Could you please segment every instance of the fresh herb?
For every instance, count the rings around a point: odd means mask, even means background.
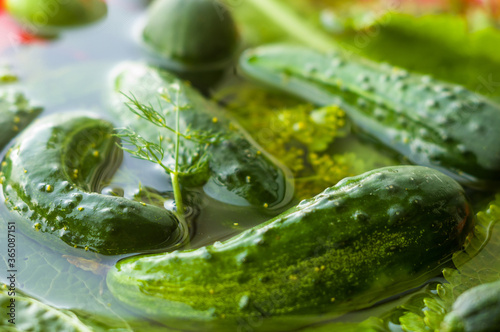
[[[207,149],[212,143],[217,142],[220,138],[219,134],[203,131],[196,131],[188,128],[184,134],[180,130],[180,113],[191,108],[189,104],[180,102],[180,87],[179,83],[174,83],[159,93],[159,97],[171,105],[175,114],[175,127],[169,126],[165,112],[160,106],[156,108],[152,104],[146,105],[138,101],[132,93],[131,96],[124,94],[127,99],[126,105],[130,111],[139,117],[149,122],[174,134],[174,140],[171,146],[174,150],[173,161],[173,165],[166,162],[166,152],[163,146],[164,140],[169,139],[159,134],[157,142],[152,142],[144,138],[138,133],[129,128],[121,129],[117,136],[121,139],[124,144],[121,148],[136,158],[152,162],[159,165],[166,173],[170,175],[177,209],[180,215],[184,214],[186,210],[183,200],[180,178],[201,172],[207,167],[208,161]],[[194,161],[190,164],[181,164],[180,151],[184,139],[193,142],[195,147],[190,151]],[[126,145],[132,147],[127,149]]]

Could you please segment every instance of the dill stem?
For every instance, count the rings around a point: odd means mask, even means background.
[[[173,173],[171,173],[172,184],[174,192],[174,197],[176,204],[178,213],[183,216],[185,212],[179,180],[178,175],[179,177],[179,159],[180,137],[180,119],[179,92],[178,90],[176,97],[175,109],[176,115],[176,131],[175,154],[175,168]]]
[[[170,174],[174,193],[174,199],[176,204],[177,210],[182,217],[183,217],[185,210],[183,203],[182,194],[180,187],[178,176],[179,174],[175,172],[174,172]]]

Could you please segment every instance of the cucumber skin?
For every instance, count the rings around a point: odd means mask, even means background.
[[[9,90],[0,93],[0,128],[3,128],[0,132],[0,150],[2,150],[11,140],[14,137],[38,116],[42,112],[42,108],[30,106],[23,94],[17,91]]]
[[[351,55],[348,59],[339,54],[325,55],[305,48],[281,46],[269,46],[248,51],[240,58],[240,67],[248,76],[299,96],[319,105],[338,104],[343,108],[358,130],[370,138],[388,147],[406,158],[412,163],[435,168],[451,176],[461,183],[479,189],[495,188],[500,182],[500,106],[485,98],[461,86],[432,79],[428,76],[410,73],[402,69],[372,62]]]
[[[150,205],[146,205],[120,197],[107,196],[91,192],[100,180],[99,176],[106,173],[112,158],[121,157],[121,149],[116,146],[117,141],[113,136],[113,127],[109,122],[89,117],[85,114],[72,112],[67,114],[56,114],[44,118],[28,127],[5,157],[1,177],[6,205],[10,211],[10,216],[15,217],[22,232],[36,240],[49,246],[66,252],[76,247],[108,255],[138,252],[167,247],[175,243],[180,236],[179,222],[175,215],[169,211]],[[78,177],[74,180],[74,168],[79,170]],[[99,155],[92,155],[97,150]]]
[[[189,1],[179,0],[163,0],[155,2],[149,9],[147,20],[142,33],[143,42],[152,50],[171,61],[177,62],[177,66],[193,69],[199,68],[203,69],[210,66],[215,67],[228,62],[231,58],[238,46],[238,33],[233,19],[229,11],[224,5],[213,0],[193,0]],[[193,17],[203,16],[204,20],[193,20]]]
[[[285,316],[283,324],[299,315],[312,315],[315,320],[320,312],[341,313],[362,308],[420,284],[445,261],[450,258],[453,252],[460,249],[474,222],[472,211],[461,186],[449,177],[433,169],[417,166],[384,167],[352,178],[347,178],[312,199],[303,201],[299,205],[268,221],[224,242],[194,250],[136,257],[120,261],[107,275],[107,284],[114,296],[128,305],[145,312],[151,318],[167,323],[176,318],[185,322],[212,322],[215,330],[252,317]]]
[[[500,281],[490,283],[477,286],[465,292],[458,297],[453,305],[452,311],[446,315],[441,327],[443,332],[495,332],[500,331]]]
[[[180,111],[181,132],[186,132],[186,128],[225,135],[221,142],[211,144],[207,152],[209,156],[208,170],[193,179],[181,179],[186,186],[202,186],[209,180],[223,186],[229,191],[243,199],[251,205],[260,207],[264,205],[270,209],[284,207],[293,197],[293,184],[291,172],[280,164],[253,141],[248,134],[219,107],[214,103],[207,100],[198,92],[168,72],[141,63],[127,62],[119,66],[114,73],[112,97],[110,109],[124,127],[129,127],[148,140],[157,142],[160,134],[166,138],[163,145],[165,151],[173,151],[172,143],[175,138],[172,133],[132,114],[125,104],[127,100],[122,94],[132,95],[142,103],[156,107],[160,104],[163,109],[169,110],[165,120],[171,127],[175,127],[175,115],[170,104],[160,99],[159,90],[177,82],[181,86],[180,104],[190,104],[192,108]],[[181,149],[181,164],[191,163],[190,152]],[[182,140],[187,149],[194,147],[192,142]],[[171,163],[166,155],[165,162]]]
[[[103,18],[107,13],[107,5],[103,1],[97,0],[67,0],[63,1],[57,0],[6,0],[5,7],[10,14],[20,22],[25,24],[27,29],[31,30],[30,32],[44,31],[64,27],[72,27],[87,24]]]

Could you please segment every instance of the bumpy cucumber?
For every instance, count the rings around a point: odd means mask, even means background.
[[[6,204],[11,212],[11,216],[19,218],[18,224],[20,229],[32,238],[58,248],[67,249],[68,245],[109,255],[143,251],[152,249],[165,248],[176,243],[183,234],[176,216],[167,210],[133,201],[120,197],[101,195],[99,185],[114,172],[121,161],[122,153],[113,134],[113,127],[109,122],[87,116],[81,113],[69,113],[48,116],[28,127],[18,139],[17,143],[7,154],[2,164],[1,180]]]
[[[339,54],[325,55],[312,50],[298,47],[274,46],[247,51],[241,58],[240,65],[244,72],[252,77],[302,97],[319,105],[337,104],[342,107],[358,129],[369,137],[381,143],[407,158],[410,162],[439,169],[464,184],[479,188],[495,185],[500,181],[500,106],[485,98],[460,86],[440,81],[383,64],[378,64],[352,56],[347,58]]]
[[[117,263],[107,276],[108,287],[117,298],[129,305],[146,312],[150,317],[167,323],[175,318],[193,322],[214,322],[214,326],[227,326],[252,317],[285,316],[283,324],[292,317],[310,314],[314,316],[322,312],[342,312],[362,308],[407,289],[417,286],[433,273],[439,273],[438,267],[449,259],[453,252],[460,249],[473,224],[473,214],[461,186],[451,178],[436,170],[419,166],[400,166],[377,169],[352,178],[347,178],[313,198],[305,201],[271,220],[224,242],[194,250],[130,258]]]
[[[0,150],[4,148],[10,141],[14,137],[41,113],[42,109],[43,108],[30,106],[29,103],[23,94],[19,92],[11,90],[8,90],[0,93],[0,129]]]
[[[442,332],[495,332],[500,331],[500,281],[496,282],[477,286],[465,292],[456,299],[451,312],[447,314],[442,324]]]
[[[164,137],[164,148],[167,152],[175,150],[172,143],[175,138],[174,134],[166,129],[157,127],[149,122],[139,118],[130,112],[125,104],[127,100],[122,94],[133,96],[143,104],[150,105],[166,112],[166,122],[175,128],[175,114],[171,104],[160,98],[159,91],[178,81],[180,87],[179,103],[190,107],[180,112],[181,132],[188,133],[188,130],[208,132],[223,136],[222,140],[215,142],[208,147],[208,171],[186,181],[186,185],[202,185],[207,182],[205,189],[212,191],[228,191],[239,200],[238,204],[249,204],[257,206],[265,206],[270,208],[283,206],[290,201],[293,191],[290,172],[280,165],[251,139],[236,123],[228,119],[227,115],[215,104],[207,100],[194,89],[183,83],[170,73],[139,63],[126,63],[119,67],[114,81],[112,110],[121,121],[122,125],[129,127],[150,141],[157,142],[160,134]],[[181,164],[190,164],[193,157],[193,142],[184,139],[181,154]],[[166,153],[165,162],[171,164],[172,154]]]

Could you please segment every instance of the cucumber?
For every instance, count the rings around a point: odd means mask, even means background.
[[[5,0],[5,9],[16,19],[23,24],[23,28],[32,33],[51,36],[57,34],[64,28],[74,27],[87,24],[101,19],[105,17],[107,13],[107,6],[105,2],[101,0]]]
[[[127,99],[123,94],[134,97],[143,104],[152,106],[165,113],[165,120],[171,127],[175,127],[175,114],[171,104],[160,98],[159,91],[177,82],[180,86],[179,104],[189,105],[189,109],[183,109],[180,113],[180,131],[183,133],[199,131],[221,135],[223,139],[214,142],[207,148],[208,160],[208,171],[188,179],[182,179],[185,186],[196,186],[205,185],[204,190],[217,199],[236,205],[250,205],[270,208],[279,208],[289,203],[293,195],[292,173],[279,163],[254,142],[244,130],[235,122],[229,119],[226,113],[215,104],[207,100],[195,90],[182,82],[170,73],[141,63],[124,63],[115,71],[111,110],[124,127],[129,127],[149,141],[157,142],[160,135],[164,137],[162,146],[166,152],[164,163],[172,164],[174,147],[172,143],[175,139],[175,134],[163,128],[158,127],[146,120],[139,118],[130,111],[125,103]],[[180,154],[181,164],[192,164],[193,152],[196,152],[196,143],[183,139],[183,147]]]
[[[319,105],[337,104],[342,107],[357,129],[367,137],[386,146],[415,164],[432,167],[448,174],[461,183],[479,189],[492,188],[500,184],[500,106],[485,98],[461,86],[440,81],[402,69],[372,62],[353,56],[346,58],[340,54],[326,55],[302,47],[270,46],[247,51],[240,59],[240,67],[249,76],[299,96]]]
[[[172,62],[172,68],[197,69],[206,69],[206,67],[220,67],[221,63],[227,64],[235,52],[238,46],[238,32],[230,11],[224,4],[215,0],[158,0],[151,4],[142,33],[143,42],[153,50]],[[192,19],[203,16],[203,20]]]
[[[100,184],[112,175],[121,162],[122,152],[113,136],[114,130],[110,123],[87,115],[82,112],[56,114],[43,118],[27,128],[7,154],[2,164],[0,180],[2,182],[6,205],[10,211],[9,216],[16,218],[19,229],[28,236],[61,251],[67,251],[72,247],[82,248],[103,254],[110,255],[144,251],[172,246],[184,235],[177,218],[172,212],[154,206],[143,204],[120,197],[108,196],[99,194]]]
[[[446,315],[441,327],[442,332],[495,332],[500,331],[500,281],[496,282],[480,285],[473,288],[465,292],[458,297],[453,305],[452,311]]]
[[[7,90],[0,93],[0,128],[3,128],[0,131],[0,150],[2,150],[11,140],[14,137],[38,116],[41,112],[43,108],[30,106],[28,101],[22,93],[14,90]]]
[[[288,321],[295,328],[318,319],[320,313],[338,314],[365,307],[421,284],[431,276],[440,273],[440,267],[449,261],[453,252],[461,248],[474,223],[474,215],[462,188],[456,181],[436,170],[419,166],[399,166],[377,169],[352,178],[347,178],[312,199],[302,201],[299,205],[268,221],[224,242],[193,250],[134,257],[119,261],[107,276],[107,284],[113,295],[126,304],[146,313],[151,318],[167,324],[203,323],[204,329],[220,330],[226,327],[230,330],[242,322],[263,320],[267,317],[283,318],[276,326],[282,330]],[[307,322],[307,316],[315,318]]]

